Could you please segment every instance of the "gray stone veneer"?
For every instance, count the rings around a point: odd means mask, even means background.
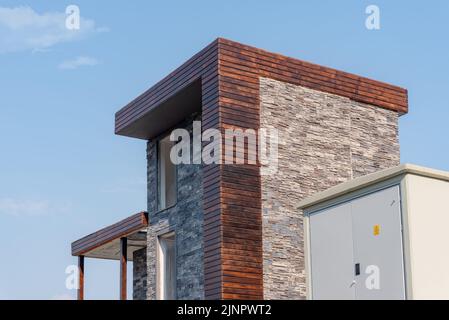
[[[204,299],[204,281],[203,262],[204,250],[203,243],[202,174],[201,165],[181,164],[177,166],[177,205],[157,213],[157,139],[147,143],[148,202],[149,224],[147,239],[147,283],[148,287],[147,299],[156,299],[156,282],[157,240],[158,236],[171,231],[175,231],[176,245],[177,299]],[[184,127],[191,132],[193,118],[187,121]]]
[[[300,299],[306,296],[302,216],[296,208],[301,199],[350,179],[399,164],[398,121],[398,114],[378,107],[356,102],[346,98],[261,77],[260,81],[261,117],[261,128],[273,127],[279,130],[279,162],[277,174],[262,177],[263,239],[264,299]]]
[[[147,263],[146,259],[147,255],[146,252],[146,248],[142,248],[133,252],[133,300],[145,300],[147,292]]]

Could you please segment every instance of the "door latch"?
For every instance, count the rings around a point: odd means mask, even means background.
[[[360,275],[360,263],[356,263],[355,266],[355,274],[356,276]]]

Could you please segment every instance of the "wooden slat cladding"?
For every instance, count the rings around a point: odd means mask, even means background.
[[[222,241],[221,246],[222,282],[222,299],[263,299],[263,272],[262,237],[261,186],[260,171],[258,165],[244,164],[224,164],[222,167],[220,184],[222,209],[221,216]],[[223,46],[220,38],[219,45],[219,93],[220,127],[222,131],[233,128],[258,130],[260,126],[259,87],[259,75],[251,68],[247,74],[229,71],[240,68],[237,60],[230,63],[226,62],[226,52],[222,51]],[[244,153],[245,158],[249,155],[246,149]]]
[[[72,255],[77,256],[85,254],[90,251],[102,245],[126,235],[144,228],[148,227],[148,214],[145,212],[141,212],[133,215],[121,221],[97,231],[76,241],[72,242]]]
[[[280,55],[224,39],[219,39],[220,67],[220,76],[240,80],[234,85],[240,85],[239,93],[245,95],[251,94],[252,90],[257,90],[257,77],[265,77],[330,93],[350,98],[356,101],[363,102],[396,111],[402,114],[408,112],[408,101],[407,90],[399,87],[329,68]],[[247,86],[241,84],[246,81]],[[230,92],[224,88],[224,92]]]
[[[205,299],[222,299],[222,255],[220,247],[222,239],[221,212],[221,190],[220,185],[222,169],[220,165],[203,165],[203,203],[204,221],[203,226],[204,238],[204,281]],[[218,70],[218,62],[216,63],[214,73],[207,77],[202,77],[202,131],[209,129],[219,129],[220,116],[219,111]]]

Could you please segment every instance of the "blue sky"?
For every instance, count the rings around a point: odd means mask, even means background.
[[[224,37],[283,54],[402,86],[409,90],[410,113],[400,119],[401,160],[449,171],[449,62],[448,21],[449,4],[446,0],[426,2],[394,1],[159,1],[2,1],[0,6],[0,250],[2,254],[0,270],[0,299],[47,299],[76,297],[76,292],[65,289],[65,268],[77,260],[70,256],[70,243],[81,236],[146,208],[146,184],[145,141],[114,136],[113,129],[115,112],[218,36]],[[86,260],[86,298],[117,299],[119,266],[116,262],[92,260]],[[74,36],[59,28],[57,23],[70,3],[80,7],[82,20],[80,33]],[[381,30],[370,31],[365,28],[365,8],[371,4],[379,5],[381,15]]]

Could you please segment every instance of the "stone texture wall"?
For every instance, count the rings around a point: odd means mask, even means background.
[[[262,177],[264,299],[303,299],[306,294],[302,216],[296,208],[301,199],[350,179],[399,164],[398,121],[397,113],[330,94],[261,77],[260,82],[261,108],[261,128],[276,128],[279,132],[279,161],[277,174]]]
[[[147,256],[146,252],[147,248],[143,248],[133,252],[133,300],[145,300],[147,293],[147,262],[146,260]]]
[[[157,213],[157,140],[147,142],[148,201],[149,225],[147,240],[147,282],[148,286],[147,299],[156,299],[156,279],[157,239],[159,235],[175,230],[176,246],[177,299],[204,299],[204,283],[203,260],[204,253],[203,238],[202,179],[202,172],[201,165],[181,164],[177,166],[177,205]],[[202,118],[197,116],[186,121],[185,128],[192,132],[192,120]]]

